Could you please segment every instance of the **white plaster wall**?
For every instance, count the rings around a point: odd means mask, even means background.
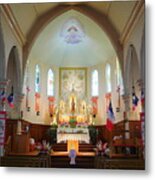
[[[24,98],[23,105],[22,103],[23,118],[34,123],[46,124],[50,124],[51,120],[51,118],[49,115],[48,105],[47,86],[47,75],[48,71],[50,68],[52,69],[54,73],[55,89],[54,95],[56,99],[56,103],[57,102],[59,95],[59,68],[50,66],[47,64],[38,63],[38,60],[32,59],[30,59],[29,62],[29,84],[30,88],[29,97],[29,105],[31,109],[29,113],[26,109],[26,95]],[[40,68],[40,90],[40,96],[41,94],[40,101],[40,115],[38,116],[36,115],[35,108],[35,68],[36,64],[38,64]],[[26,94],[26,86],[24,85],[23,89],[23,93]]]
[[[88,88],[89,94],[88,92],[90,99],[91,97],[91,74],[95,69],[98,70],[99,76],[99,91],[98,108],[98,114],[96,118],[97,119],[94,119],[96,125],[101,125],[106,124],[107,115],[106,112],[106,103],[105,94],[107,93],[106,86],[106,82],[105,71],[106,63],[108,63],[110,64],[111,68],[111,74],[112,92],[112,103],[113,109],[115,116],[115,122],[117,122],[123,120],[124,104],[124,103],[121,96],[121,105],[120,112],[116,112],[116,110],[118,99],[118,95],[116,91],[117,90],[116,77],[116,57],[114,56],[113,58],[109,59],[110,60],[103,64],[101,64],[88,68],[88,73],[89,71],[88,78],[89,83],[90,81]]]

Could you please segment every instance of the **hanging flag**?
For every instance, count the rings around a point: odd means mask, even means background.
[[[3,104],[6,100],[6,95],[4,89],[3,90],[0,95],[0,99]]]
[[[93,111],[93,115],[96,116],[98,112],[98,97],[96,96],[91,98]]]
[[[145,97],[143,89],[141,92],[141,105],[144,106],[145,101]]]
[[[14,108],[14,96],[12,92],[8,97],[7,99],[8,101],[9,106],[12,108]]]
[[[108,112],[110,100],[112,95],[110,94],[112,93],[107,93],[105,94],[106,104],[106,114]]]
[[[107,115],[107,121],[106,128],[110,131],[112,131],[114,127],[114,121],[115,119],[113,110],[111,101],[110,101],[108,110]]]
[[[138,105],[139,99],[136,95],[135,91],[135,87],[133,85],[132,89],[133,87],[132,98],[132,110],[135,111],[135,110]]]
[[[10,107],[10,108],[14,108],[14,99],[13,86],[10,94],[7,99],[8,103]]]
[[[139,100],[135,93],[133,93],[132,96],[132,110],[135,111],[135,110],[138,105]]]
[[[8,97],[7,99],[8,101],[9,106],[12,108],[14,108],[14,96],[12,92]]]

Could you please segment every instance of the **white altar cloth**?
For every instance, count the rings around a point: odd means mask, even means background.
[[[90,138],[88,129],[86,128],[80,129],[82,128],[75,128],[59,129],[58,127],[57,132],[57,143],[59,143],[65,141],[65,142],[69,140],[84,141],[85,143],[89,143],[90,142]]]

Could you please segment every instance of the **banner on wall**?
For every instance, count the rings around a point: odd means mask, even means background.
[[[111,93],[107,93],[105,94],[106,104],[106,112],[108,112],[109,108],[110,101],[111,97]]]
[[[40,112],[40,94],[39,93],[35,93],[35,110],[37,114],[38,116]]]
[[[4,146],[5,140],[5,131],[6,117],[6,112],[4,111],[0,111],[0,146]]]
[[[49,105],[49,112],[50,116],[52,116],[54,112],[54,105],[55,99],[52,95],[51,97],[48,97]]]
[[[98,112],[98,97],[92,97],[91,101],[92,99],[92,101],[93,115],[96,115]]]

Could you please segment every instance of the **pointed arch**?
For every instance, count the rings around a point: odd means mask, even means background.
[[[36,63],[35,70],[35,93],[40,93],[40,66],[37,64]]]
[[[111,67],[109,63],[107,63],[105,68],[105,72],[106,84],[106,89],[107,93],[111,93],[112,92],[111,81]]]
[[[9,89],[10,89],[12,85],[14,87],[14,91],[16,94],[20,94],[22,91],[22,78],[21,65],[19,57],[18,50],[16,46],[13,46],[10,51],[7,63],[6,74],[7,79],[11,80],[10,81],[9,85]]]
[[[51,68],[50,70],[49,68],[47,76],[47,96],[54,96],[54,73]]]
[[[124,86],[122,72],[118,58],[116,56],[116,81],[117,79],[116,84],[118,89],[119,87],[120,94],[123,95],[124,91]]]
[[[92,87],[91,88],[92,92],[91,90],[92,97],[98,97],[99,95],[99,79],[98,72],[96,69],[92,71],[91,84]]]

